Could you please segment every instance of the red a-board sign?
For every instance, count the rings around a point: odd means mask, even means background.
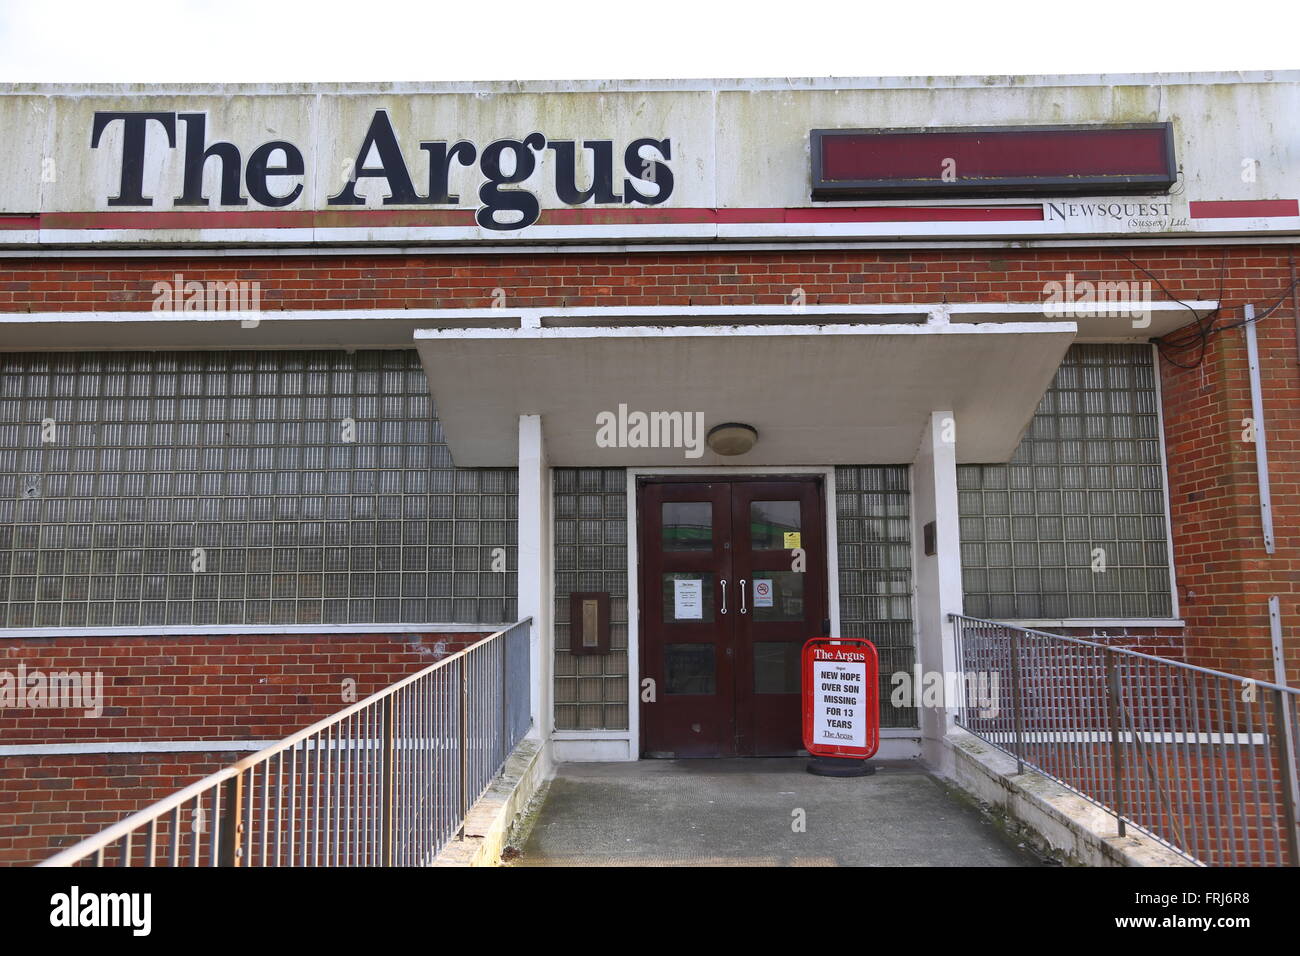
[[[867,640],[818,637],[806,641],[802,652],[803,702],[803,740],[805,749],[812,755],[864,759],[874,756],[879,746],[878,657],[876,647]]]

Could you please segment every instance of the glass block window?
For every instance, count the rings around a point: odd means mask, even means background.
[[[626,474],[624,469],[559,468],[552,470],[554,547],[555,725],[560,730],[591,729],[622,730],[628,729],[628,574]],[[610,654],[575,655],[569,654],[570,596],[573,591],[608,591],[610,595]]]
[[[1173,614],[1154,360],[1150,346],[1121,344],[1073,345],[1039,406],[1026,435],[1009,464],[959,466],[958,473],[965,612],[975,617],[998,619],[1168,618]]]
[[[517,473],[512,469],[460,469],[453,467],[416,351],[123,352],[0,355],[0,627],[425,623],[510,623],[516,619]]]
[[[911,523],[909,469],[905,465],[891,466],[842,466],[836,468],[836,501],[839,574],[840,636],[870,639],[879,652],[881,719],[882,727],[907,728],[918,726],[915,708],[896,708],[889,703],[893,687],[889,677],[900,670],[912,674],[915,656],[913,619]]]

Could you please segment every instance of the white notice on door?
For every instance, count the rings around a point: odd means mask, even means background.
[[[702,583],[699,579],[693,580],[675,579],[674,584],[674,619],[679,620],[702,620]]]
[[[753,602],[755,607],[773,607],[773,592],[771,579],[759,579],[755,578],[753,582],[754,591]]]

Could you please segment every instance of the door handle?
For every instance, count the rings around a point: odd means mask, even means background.
[[[742,615],[747,614],[746,591],[746,581],[742,578],[739,582],[740,588],[741,607],[740,612]]]
[[[727,592],[727,582],[725,578],[721,580],[722,597],[720,613],[723,615],[727,615],[727,604],[726,600]]]

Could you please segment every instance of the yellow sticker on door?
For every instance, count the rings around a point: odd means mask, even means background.
[[[801,532],[784,532],[784,549],[791,549],[801,547]]]

